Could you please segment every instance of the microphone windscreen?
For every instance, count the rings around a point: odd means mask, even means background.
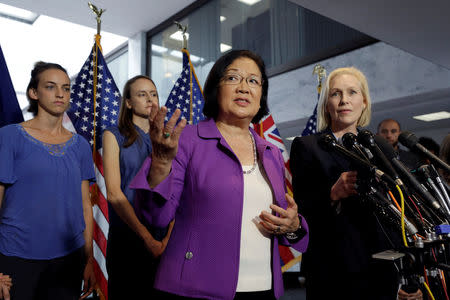
[[[367,148],[371,148],[372,145],[373,147],[374,137],[373,133],[366,129],[363,129],[358,132],[358,134],[357,139],[359,143]]]
[[[334,145],[336,144],[336,141],[334,137],[329,134],[326,133],[321,135],[318,141],[319,145],[323,148],[327,150],[332,150]]]
[[[390,162],[393,158],[396,158],[396,154],[394,149],[392,145],[387,142],[384,138],[377,136],[375,136],[375,141],[378,146],[383,153]]]
[[[346,132],[342,137],[342,142],[345,148],[350,149],[352,149],[353,146],[357,141],[356,135],[350,132]]]
[[[410,149],[414,148],[414,147],[418,142],[418,138],[412,133],[408,131],[404,131],[399,135],[398,140],[401,144]]]

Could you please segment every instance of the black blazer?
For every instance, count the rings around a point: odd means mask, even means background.
[[[290,161],[294,198],[299,206],[299,210],[309,224],[310,234],[309,246],[303,257],[302,269],[305,273],[308,299],[326,299],[326,293],[334,297],[341,295],[348,299],[368,299],[367,295],[374,281],[379,279],[373,277],[377,271],[371,258],[371,254],[387,249],[386,243],[381,242],[380,235],[377,229],[377,221],[370,210],[359,197],[351,197],[341,200],[339,207],[331,203],[330,194],[331,188],[343,172],[355,170],[349,161],[338,153],[325,151],[318,143],[320,134],[303,137],[298,137],[294,140],[291,148]],[[389,271],[389,280],[395,281],[396,275]],[[372,299],[382,299],[380,296]],[[364,295],[359,294],[365,290]]]

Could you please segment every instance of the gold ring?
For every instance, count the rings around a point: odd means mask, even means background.
[[[164,138],[166,139],[170,137],[170,133],[168,132],[164,132],[163,135]]]

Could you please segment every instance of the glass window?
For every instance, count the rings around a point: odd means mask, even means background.
[[[115,53],[104,58],[108,64],[108,68],[115,82],[117,87],[121,94],[125,84],[128,79],[128,47],[126,46]]]
[[[232,49],[249,49],[259,54],[265,61],[269,75],[271,75],[314,62],[349,50],[361,41],[374,41],[370,37],[341,24],[303,8],[287,0],[212,0],[193,11],[187,13],[183,19],[176,19],[182,24],[188,27],[188,49],[198,78],[202,87],[209,71],[216,59],[226,52]],[[175,24],[171,25],[149,36],[149,44],[147,56],[150,75],[155,82],[159,91],[161,104],[165,103],[167,97],[181,70],[181,58],[182,36]]]

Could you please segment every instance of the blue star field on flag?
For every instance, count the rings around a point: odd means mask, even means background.
[[[71,89],[71,107],[67,114],[71,120],[78,134],[83,135],[93,148],[94,142],[94,137],[97,150],[102,148],[102,136],[104,129],[117,123],[120,107],[121,97],[118,89],[108,69],[100,49],[97,52],[97,66],[98,64],[97,73],[95,110],[94,114],[94,62],[96,45],[94,45],[93,50],[81,69]],[[94,123],[95,125],[95,138],[94,136]]]
[[[314,134],[316,133],[317,123],[317,103],[315,107],[313,113],[309,118],[301,135],[301,136],[305,136]]]
[[[194,69],[190,63],[189,54],[187,50],[183,49],[183,64],[181,73],[170,93],[165,105],[168,110],[165,121],[168,121],[177,108],[181,110],[181,118],[185,119],[189,121],[191,108],[190,106],[191,92],[192,92],[192,124],[196,124],[205,118],[203,112],[204,100],[200,86],[196,78]],[[192,83],[192,90],[190,86],[191,81]]]
[[[15,123],[19,123],[24,121],[23,115],[21,110],[19,104],[8,69],[6,63],[1,47],[0,48],[0,127],[10,124]]]

